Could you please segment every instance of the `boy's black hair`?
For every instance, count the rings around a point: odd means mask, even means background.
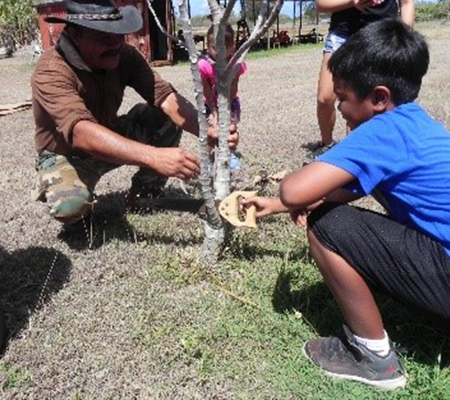
[[[418,95],[423,77],[427,71],[429,60],[429,54],[428,47],[423,37],[398,19],[386,19],[370,24],[353,35],[331,56],[328,66],[333,76],[343,81],[353,89],[361,100],[366,98],[375,86],[385,86],[391,90],[393,103],[397,106],[415,100]]]

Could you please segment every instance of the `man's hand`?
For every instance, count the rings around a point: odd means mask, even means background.
[[[241,203],[244,207],[248,208],[255,205],[257,211],[256,216],[259,218],[265,217],[270,215],[284,212],[288,212],[288,209],[284,206],[282,204],[279,198],[269,198],[257,196],[245,200]]]
[[[176,177],[185,180],[193,179],[197,177],[200,172],[200,161],[196,155],[180,148],[159,148],[155,147],[151,149],[155,159],[154,165],[151,167],[159,174],[166,177]]]

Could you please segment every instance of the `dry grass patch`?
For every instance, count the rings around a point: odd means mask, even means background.
[[[48,216],[44,205],[29,201],[29,190],[34,178],[33,122],[31,111],[2,118],[0,132],[0,222],[0,293],[11,335],[7,349],[0,363],[0,398],[5,399],[384,399],[449,399],[448,330],[423,316],[411,315],[397,303],[380,297],[388,331],[395,341],[409,349],[404,359],[410,378],[408,389],[392,394],[380,393],[356,384],[336,382],[325,377],[305,360],[300,348],[307,338],[339,331],[341,320],[337,307],[309,259],[304,231],[293,227],[286,217],[278,216],[264,220],[256,231],[236,231],[221,263],[213,267],[199,265],[196,254],[202,239],[202,223],[193,215],[167,212],[132,214],[125,209],[124,200],[134,168],[120,168],[104,177],[98,186],[98,200],[93,219],[66,231]],[[319,138],[315,116],[315,92],[321,57],[320,47],[298,48],[249,57],[249,73],[242,78],[240,93],[243,106],[241,149],[244,167],[237,177],[237,187],[249,186],[257,174],[292,170],[300,166],[306,153],[305,144]],[[450,127],[450,52],[450,27],[434,24],[416,26],[427,35],[431,50],[432,62],[419,99],[434,116]],[[28,59],[0,60],[0,101],[6,104],[30,98]],[[186,64],[158,69],[186,97],[192,98],[190,74]],[[134,92],[128,90],[123,106],[124,112],[139,99]],[[185,134],[183,145],[196,151],[196,141]],[[343,121],[338,120],[337,137],[345,133]],[[268,185],[263,193],[276,194],[277,187]],[[172,181],[169,186],[176,189],[179,183]],[[374,207],[369,199],[364,204]]]

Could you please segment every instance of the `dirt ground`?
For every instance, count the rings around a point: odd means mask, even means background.
[[[126,212],[123,202],[124,193],[129,187],[134,168],[123,167],[105,176],[99,184],[94,228],[86,223],[86,232],[65,230],[48,216],[45,205],[30,201],[30,189],[35,177],[32,111],[27,111],[0,118],[0,298],[6,314],[10,337],[0,368],[0,398],[5,399],[58,399],[79,398],[98,399],[199,398],[233,398],[234,383],[225,377],[209,384],[200,383],[191,367],[172,359],[171,370],[161,366],[171,352],[162,347],[146,351],[135,342],[134,321],[139,320],[140,305],[145,303],[147,313],[179,315],[180,321],[190,320],[189,308],[203,290],[202,282],[179,290],[166,281],[149,282],[147,267],[166,264],[168,254],[195,252],[201,241],[201,226],[194,216],[150,215],[138,220],[147,227],[136,229],[136,220]],[[315,94],[321,55],[320,46],[304,50],[299,47],[278,56],[250,58],[248,73],[241,79],[240,94],[243,107],[240,150],[243,155],[244,168],[240,175],[241,183],[250,182],[262,169],[268,173],[294,169],[302,164],[306,152],[304,145],[319,138],[315,114]],[[431,62],[419,99],[434,117],[450,127],[450,25],[442,26],[436,23],[417,26],[428,38],[431,51]],[[24,101],[31,98],[29,81],[33,66],[27,58],[0,59],[0,105]],[[188,65],[158,68],[159,73],[188,98],[193,99]],[[122,108],[124,112],[140,99],[134,92],[128,91]],[[196,151],[196,141],[186,133],[181,144]],[[338,138],[344,134],[344,123],[339,119],[336,130]]]

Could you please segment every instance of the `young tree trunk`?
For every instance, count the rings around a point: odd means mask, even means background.
[[[205,221],[205,238],[202,246],[201,257],[204,262],[212,264],[217,261],[226,239],[227,226],[220,216],[215,205],[230,194],[230,170],[229,166],[230,152],[228,146],[229,127],[231,123],[230,112],[230,91],[231,85],[247,52],[260,38],[266,34],[269,28],[274,22],[283,4],[283,0],[277,0],[269,17],[265,19],[265,13],[268,8],[268,0],[262,2],[258,18],[254,28],[249,38],[236,52],[228,63],[226,59],[225,34],[226,26],[236,0],[229,0],[227,7],[223,9],[215,0],[208,0],[213,20],[215,42],[217,55],[216,62],[216,81],[218,96],[218,124],[219,128],[218,143],[214,165],[211,165],[207,141],[207,125],[204,113],[203,94],[203,88],[198,67],[199,55],[194,40],[190,21],[188,17],[186,0],[179,0],[180,18],[182,24],[190,61],[198,113],[201,168],[200,180],[202,195],[204,199],[207,213],[207,221]]]
[[[224,223],[216,207],[215,197],[212,185],[214,168],[210,161],[207,136],[207,124],[205,116],[203,112],[204,107],[203,100],[203,88],[198,67],[199,54],[194,40],[190,21],[188,17],[187,6],[184,0],[180,0],[180,18],[183,28],[183,32],[186,42],[186,46],[188,50],[193,79],[195,96],[198,113],[199,135],[199,141],[201,164],[201,171],[199,179],[201,187],[202,196],[205,202],[207,218],[204,223],[205,227],[205,238],[203,243],[200,257],[205,262],[209,264],[216,262],[218,258],[224,242],[225,234],[225,228]]]

